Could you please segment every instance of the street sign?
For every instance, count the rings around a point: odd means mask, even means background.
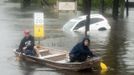
[[[58,5],[58,10],[76,10],[77,6],[76,8],[76,2],[59,2]]]
[[[44,14],[42,13],[34,13],[34,37],[39,38],[43,38],[44,36]]]

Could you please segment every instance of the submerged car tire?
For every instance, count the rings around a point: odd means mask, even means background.
[[[103,31],[108,30],[104,27],[98,29],[99,31]]]

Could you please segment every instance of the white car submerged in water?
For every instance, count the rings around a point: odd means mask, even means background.
[[[91,14],[90,17],[90,26],[89,27],[90,31],[94,31],[107,30],[111,29],[111,28],[106,18],[103,16],[99,14]],[[69,31],[67,30],[71,31],[75,31],[84,32],[85,30],[86,15],[82,16],[80,16],[80,17],[69,20],[63,27],[63,31]]]

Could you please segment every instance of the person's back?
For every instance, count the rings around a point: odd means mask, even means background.
[[[88,46],[89,46],[89,39],[88,38],[84,38],[84,40],[73,47],[73,48],[69,54],[70,56],[70,61],[73,62],[77,61],[80,62],[85,61],[89,55],[90,56],[93,57],[94,56],[92,52],[90,50]]]

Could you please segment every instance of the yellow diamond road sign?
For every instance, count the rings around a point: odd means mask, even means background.
[[[44,36],[44,14],[42,13],[34,13],[34,37],[39,38],[43,38]]]

